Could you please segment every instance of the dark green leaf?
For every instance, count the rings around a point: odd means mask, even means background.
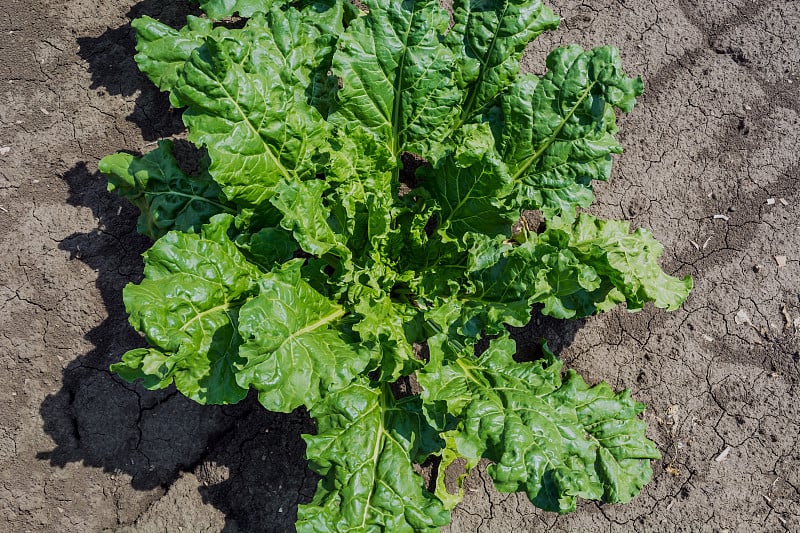
[[[98,168],[108,179],[108,190],[116,192],[129,200],[140,209],[141,213],[138,220],[137,229],[140,233],[156,239],[172,230],[188,232],[196,232],[217,213],[235,213],[234,208],[222,199],[222,192],[203,167],[198,176],[187,176],[179,167],[172,153],[172,141],[164,140],[158,142],[158,148],[141,157],[136,157],[126,153],[118,153],[107,156],[98,163]]]

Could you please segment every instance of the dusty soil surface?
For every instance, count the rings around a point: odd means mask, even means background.
[[[563,531],[711,532],[800,531],[800,392],[798,385],[800,309],[800,152],[800,2],[769,0],[548,0],[564,19],[561,30],[540,39],[526,57],[525,68],[541,72],[545,52],[560,43],[619,46],[629,71],[644,75],[647,94],[621,127],[627,153],[619,159],[612,183],[598,187],[597,213],[651,228],[666,247],[664,266],[673,273],[694,275],[697,290],[677,313],[619,311],[571,325],[536,318],[529,328],[514,333],[523,345],[545,335],[566,361],[592,381],[606,380],[650,405],[644,416],[665,458],[654,464],[654,480],[631,505],[581,504],[575,514],[561,517],[536,510],[521,496],[495,493],[484,472],[468,478],[466,501],[455,512],[450,532]],[[185,1],[3,0],[0,12],[0,530],[19,532],[267,532],[292,530],[297,504],[309,500],[317,480],[305,467],[301,434],[314,429],[305,414],[270,415],[251,400],[234,407],[200,407],[169,391],[154,393],[121,382],[107,371],[108,365],[142,340],[128,327],[121,300],[122,286],[141,277],[140,254],[149,244],[135,233],[135,210],[109,193],[95,166],[102,155],[121,149],[148,151],[155,140],[182,132],[179,115],[134,67],[131,19],[146,14],[177,25],[193,8]]]

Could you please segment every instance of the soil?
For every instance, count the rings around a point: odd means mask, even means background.
[[[575,514],[560,516],[535,510],[523,495],[497,494],[482,469],[466,480],[466,499],[454,513],[450,532],[565,531],[709,532],[800,531],[800,341],[800,186],[800,39],[800,2],[759,0],[548,0],[564,21],[560,30],[540,38],[525,57],[525,69],[541,72],[546,51],[560,44],[617,45],[628,71],[644,75],[647,93],[620,126],[627,152],[618,159],[612,182],[599,186],[594,212],[652,229],[666,249],[663,264],[671,273],[693,275],[697,287],[681,311],[614,312],[570,325],[536,317],[528,328],[514,333],[525,349],[544,335],[568,363],[593,382],[605,380],[649,405],[644,417],[665,458],[654,464],[654,480],[630,505],[581,504]],[[146,14],[176,25],[195,8],[185,1],[127,0],[3,0],[0,27],[0,530],[20,532],[267,532],[292,530],[298,504],[310,500],[317,478],[305,468],[302,434],[314,428],[302,411],[289,416],[265,413],[252,398],[233,407],[200,407],[171,391],[151,392],[123,383],[107,371],[108,365],[143,341],[128,327],[120,295],[123,285],[141,278],[141,253],[150,244],[135,233],[135,209],[107,192],[96,167],[99,157],[118,150],[148,151],[157,138],[181,136],[180,116],[136,69],[130,19]]]

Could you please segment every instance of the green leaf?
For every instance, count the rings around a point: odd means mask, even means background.
[[[244,31],[232,31],[231,35],[245,44],[255,47],[250,57],[252,70],[267,72],[292,73],[297,82],[286,81],[287,85],[294,89],[298,97],[316,108],[326,118],[334,101],[338,85],[338,79],[330,73],[335,44],[344,30],[343,20],[351,7],[348,2],[326,1],[316,1],[300,10],[292,8],[281,10],[275,9],[267,13],[266,18],[256,17],[249,21]]]
[[[346,336],[339,328],[340,319],[346,314],[344,309],[317,292],[300,277],[300,262],[294,261],[262,277],[259,283],[260,294],[242,306],[239,315],[239,332],[244,340],[239,352],[241,361],[237,366],[236,380],[243,389],[253,386],[259,393],[259,400],[269,411],[290,412],[301,405],[311,408],[330,391],[344,388],[364,369],[369,360],[369,353]]]
[[[275,194],[270,201],[283,215],[281,223],[282,227],[293,233],[295,239],[306,252],[320,256],[328,253],[339,254],[340,259],[348,257],[350,252],[343,242],[343,237],[334,230],[328,222],[329,213],[323,202],[323,195],[328,187],[327,182],[320,180],[312,180],[305,182],[290,182],[282,179],[274,188]]]
[[[586,51],[574,45],[555,50],[547,58],[548,73],[540,79],[532,75],[522,76],[502,99],[503,126],[499,149],[516,183],[516,204],[523,209],[541,209],[549,213],[556,213],[576,206],[587,207],[593,199],[591,180],[608,180],[611,169],[611,155],[623,151],[613,135],[617,132],[615,108],[629,113],[642,90],[642,80],[628,77],[623,73],[618,52],[609,46]]]
[[[499,235],[510,236],[512,223],[519,218],[519,211],[507,208],[501,200],[510,190],[511,178],[494,148],[494,139],[487,123],[480,126],[470,125],[464,128],[454,153],[446,158],[438,168],[422,168],[418,174],[423,184],[440,207],[439,228],[447,237],[460,241],[468,232],[492,236]]]
[[[394,533],[434,532],[449,522],[449,514],[435,497],[422,488],[422,480],[413,470],[412,461],[425,454],[426,448],[440,444],[422,416],[416,398],[396,402],[386,383],[376,390],[361,380],[348,387],[325,397],[311,412],[318,425],[318,435],[304,435],[307,445],[307,453],[312,469],[323,476],[312,503],[298,506],[298,533],[320,533],[354,531],[390,531]]]
[[[284,0],[192,0],[200,4],[200,8],[213,20],[219,20],[237,15],[244,18],[251,17],[257,13],[267,13],[273,5],[278,6],[288,3]]]
[[[461,123],[467,123],[493,102],[515,79],[520,67],[519,62],[526,46],[543,32],[557,27],[560,19],[539,0],[456,0],[453,4],[453,16],[455,23],[444,41],[453,50],[458,62],[457,74],[459,86],[463,91],[461,110]]]
[[[326,180],[333,185],[329,204],[340,231],[347,237],[348,245],[356,259],[364,263],[371,261],[380,262],[389,257],[401,238],[392,227],[392,218],[396,211],[395,202],[395,182],[392,171],[398,165],[393,156],[383,145],[376,143],[370,133],[362,128],[356,127],[345,130],[346,135],[341,138],[332,139],[332,150]]]
[[[548,511],[569,512],[575,509],[577,497],[614,502],[628,502],[652,476],[649,460],[661,458],[657,448],[645,436],[645,423],[636,417],[645,407],[633,401],[628,392],[615,393],[604,383],[589,388],[577,374],[570,371],[562,384],[560,377],[561,364],[545,349],[545,360],[528,363],[514,362],[515,343],[505,336],[492,342],[486,352],[478,358],[464,356],[454,359],[446,358],[435,342],[431,344],[431,361],[418,378],[424,389],[423,402],[438,411],[443,403],[461,422],[447,434],[457,453],[473,464],[482,457],[494,462],[488,469],[497,489],[504,492],[525,491],[535,505]]]
[[[236,242],[237,246],[249,253],[253,261],[266,271],[271,270],[275,265],[284,263],[293,257],[298,248],[297,242],[293,239],[291,234],[282,228],[268,227],[251,234],[240,235]]]
[[[353,328],[358,333],[363,343],[370,347],[379,369],[381,381],[394,381],[401,376],[409,375],[423,363],[415,358],[414,351],[407,334],[406,329],[418,312],[409,306],[392,302],[390,296],[385,294],[378,295],[367,293],[355,305],[353,309],[363,317]]]
[[[238,402],[246,395],[246,389],[237,386],[235,366],[241,361],[237,352],[241,341],[237,330],[239,307],[258,290],[255,281],[261,273],[244,258],[226,234],[233,219],[230,215],[217,215],[197,234],[170,232],[157,241],[145,254],[145,278],[140,285],[128,284],[122,293],[132,326],[144,334],[153,349],[144,351],[137,349],[125,355],[123,361],[112,366],[112,370],[129,379],[145,379],[145,386],[159,388],[174,381],[179,392],[200,403],[219,404]]]
[[[641,227],[630,234],[630,223],[625,221],[607,221],[582,213],[575,218],[567,215],[557,218],[550,223],[551,228],[540,237],[542,242],[568,248],[581,263],[591,266],[603,280],[608,282],[627,304],[628,311],[640,310],[649,300],[657,307],[672,311],[678,309],[684,302],[693,286],[692,278],[688,276],[681,279],[666,274],[658,263],[664,247],[654,239],[651,232]]]
[[[527,323],[527,308],[534,303],[544,304],[543,314],[561,318],[584,317],[599,311],[606,311],[625,301],[629,311],[639,310],[650,300],[658,307],[675,311],[684,301],[692,287],[691,277],[680,279],[665,274],[658,261],[663,249],[647,230],[640,229],[631,234],[629,223],[601,220],[587,214],[573,215],[552,218],[545,232],[539,235],[532,234],[530,240],[518,246],[487,239],[476,239],[471,250],[471,261],[468,266],[469,286],[473,288],[463,293],[464,300],[460,321],[462,334],[478,335],[483,327],[493,334],[500,321],[517,327]]]
[[[368,130],[396,157],[405,150],[436,161],[444,154],[443,144],[455,117],[459,95],[452,78],[453,54],[439,40],[448,27],[448,15],[437,0],[366,0],[368,13],[353,20],[339,41],[339,50],[334,54],[333,71],[343,82],[338,94],[340,106],[330,119],[338,125],[359,124]]]
[[[175,92],[188,109],[184,114],[184,121],[189,129],[188,139],[199,145],[206,146],[212,162],[209,171],[216,181],[221,184],[227,197],[244,206],[257,206],[272,196],[275,185],[281,180],[295,181],[311,177],[317,173],[320,154],[327,150],[328,127],[318,111],[307,103],[305,93],[292,73],[283,69],[284,61],[258,60],[259,42],[274,39],[262,22],[257,21],[245,28],[250,32],[239,34],[240,39],[219,39],[208,37],[204,45],[194,52],[184,67]]]
[[[180,30],[176,30],[169,26],[146,16],[132,20],[131,25],[136,31],[137,40],[135,60],[140,70],[162,91],[172,91],[175,87],[184,65],[188,60],[192,52],[204,44],[205,37],[212,33],[213,27],[211,21],[193,16],[187,17],[187,25]],[[170,100],[173,107],[182,107],[181,103],[176,95],[170,94]]]
[[[172,141],[164,140],[158,142],[158,148],[141,157],[136,157],[126,153],[118,153],[107,156],[98,163],[98,168],[108,179],[108,190],[116,192],[129,200],[141,210],[137,226],[138,232],[155,239],[172,230],[195,233],[217,213],[235,213],[233,207],[220,198],[223,194],[204,168],[198,176],[187,176],[179,167],[172,153]]]

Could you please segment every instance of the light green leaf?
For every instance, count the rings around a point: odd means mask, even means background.
[[[280,269],[263,276],[259,282],[260,294],[242,306],[239,315],[239,332],[243,338],[236,378],[242,388],[254,387],[258,392],[260,401],[269,411],[290,412],[302,404],[310,408],[330,391],[346,387],[369,363],[369,353],[340,331],[339,321],[346,314],[344,309],[317,292],[300,276],[301,262],[290,262]]]
[[[606,221],[583,213],[574,218],[570,215],[556,218],[550,224],[551,228],[540,237],[542,242],[568,248],[581,263],[591,266],[603,280],[608,282],[627,304],[628,311],[640,310],[649,300],[657,307],[672,311],[678,309],[684,302],[693,286],[692,278],[687,276],[682,279],[667,275],[658,264],[664,247],[654,239],[651,231],[641,228],[630,234],[630,223],[626,221]]]
[[[392,171],[398,164],[394,157],[383,145],[376,143],[373,136],[360,126],[345,130],[346,135],[332,139],[331,157],[326,178],[334,187],[330,196],[330,204],[339,229],[348,238],[348,245],[356,259],[363,263],[368,261],[381,262],[392,253],[390,249],[396,246],[396,242],[401,238],[392,227],[392,219],[396,212],[395,201],[395,189],[397,184]]]
[[[257,13],[267,13],[272,6],[280,6],[286,3],[286,0],[192,0],[200,4],[200,8],[213,20],[219,20],[237,15],[244,18],[251,17]]]
[[[608,180],[611,169],[611,155],[623,151],[613,135],[617,132],[615,108],[629,112],[642,91],[642,80],[628,77],[623,73],[618,52],[609,46],[586,51],[574,45],[556,50],[547,57],[548,73],[541,78],[531,75],[521,77],[502,99],[503,126],[499,149],[516,183],[516,204],[523,209],[541,209],[548,213],[556,213],[576,206],[587,207],[593,199],[591,180]]]
[[[519,63],[526,46],[543,32],[558,27],[559,18],[539,0],[456,0],[453,4],[453,16],[455,23],[444,41],[453,50],[458,62],[457,74],[459,86],[463,91],[460,122],[465,124],[494,102],[496,97],[508,87],[516,77],[520,67]]]
[[[98,168],[108,179],[108,191],[115,191],[132,202],[141,211],[137,225],[137,232],[156,239],[172,230],[196,233],[214,215],[220,213],[235,213],[234,208],[221,199],[222,193],[204,168],[198,176],[187,176],[179,167],[172,153],[172,142],[166,139],[158,142],[158,148],[141,157],[136,157],[126,153],[118,153],[104,157],[98,164]]]
[[[147,351],[135,350],[125,355],[122,362],[112,366],[112,370],[130,379],[144,378],[148,387],[163,387],[174,379],[176,387],[186,396],[200,403],[234,403],[246,396],[246,389],[236,385],[234,365],[239,362],[238,347],[241,341],[237,331],[239,307],[258,290],[254,282],[261,273],[248,262],[226,235],[233,218],[229,215],[216,215],[198,234],[171,232],[162,237],[145,254],[145,278],[140,285],[128,284],[122,293],[132,326],[144,334],[153,348]]]
[[[396,157],[403,151],[409,151],[435,161],[445,153],[442,144],[449,133],[456,113],[459,95],[452,78],[453,55],[439,40],[447,30],[448,16],[437,0],[394,1],[390,0],[366,0],[368,13],[353,20],[339,41],[339,50],[334,54],[333,71],[343,82],[338,94],[340,106],[330,119],[341,127],[356,123],[367,129]]]
[[[283,10],[275,9],[267,13],[265,18],[257,17],[250,20],[243,31],[230,31],[231,36],[252,47],[250,55],[251,69],[258,72],[292,73],[296,82],[286,79],[285,83],[293,88],[298,98],[315,107],[323,117],[327,117],[334,100],[338,86],[338,79],[330,73],[335,44],[344,30],[343,21],[351,6],[348,2],[328,1],[317,1],[301,10],[290,8]]]
[[[132,20],[131,25],[136,31],[137,40],[135,60],[140,70],[162,91],[172,91],[177,83],[181,71],[193,51],[203,45],[205,37],[213,33],[212,21],[192,16],[187,17],[187,25],[180,31],[147,16]],[[170,93],[170,100],[173,107],[182,107],[181,103],[176,95]]]
[[[323,195],[328,187],[327,182],[320,180],[312,180],[304,182],[291,182],[283,179],[274,187],[275,195],[269,200],[283,215],[281,222],[282,227],[293,233],[295,239],[306,252],[319,256],[330,252],[337,255],[341,258],[349,257],[350,252],[344,243],[343,237],[328,224],[329,212],[323,203]]]
[[[184,114],[184,121],[189,129],[189,140],[207,148],[212,162],[209,171],[216,181],[221,184],[227,197],[244,206],[257,206],[272,196],[274,186],[281,180],[295,181],[315,176],[318,169],[320,153],[327,150],[328,127],[316,109],[306,103],[306,95],[292,73],[283,70],[283,61],[254,61],[253,56],[260,48],[245,40],[209,38],[203,46],[194,52],[184,67],[175,92],[188,109]],[[251,39],[270,40],[270,34],[264,31],[264,23],[256,21],[251,29]]]
[[[563,384],[560,378],[560,364],[545,347],[545,360],[528,363],[514,362],[515,343],[506,336],[491,342],[487,352],[477,358],[467,356],[451,359],[438,352],[437,342],[431,344],[431,361],[418,378],[423,390],[423,403],[439,411],[444,403],[448,411],[461,419],[456,428],[446,434],[457,453],[473,463],[482,457],[494,462],[489,471],[499,491],[525,491],[534,504],[548,511],[569,512],[575,509],[577,497],[614,502],[626,502],[636,495],[652,474],[649,460],[661,458],[656,446],[645,437],[645,423],[636,417],[645,407],[633,401],[628,392],[615,393],[604,383],[589,388],[575,372],[568,372]]]
[[[419,410],[418,400],[395,401],[386,383],[377,389],[360,380],[348,387],[325,397],[310,413],[319,426],[317,435],[304,435],[307,445],[307,453],[312,469],[323,476],[312,503],[298,506],[298,533],[361,532],[379,532],[408,533],[435,532],[448,523],[450,516],[439,500],[422,488],[422,480],[413,470],[412,462],[431,450],[425,450],[439,443]]]

